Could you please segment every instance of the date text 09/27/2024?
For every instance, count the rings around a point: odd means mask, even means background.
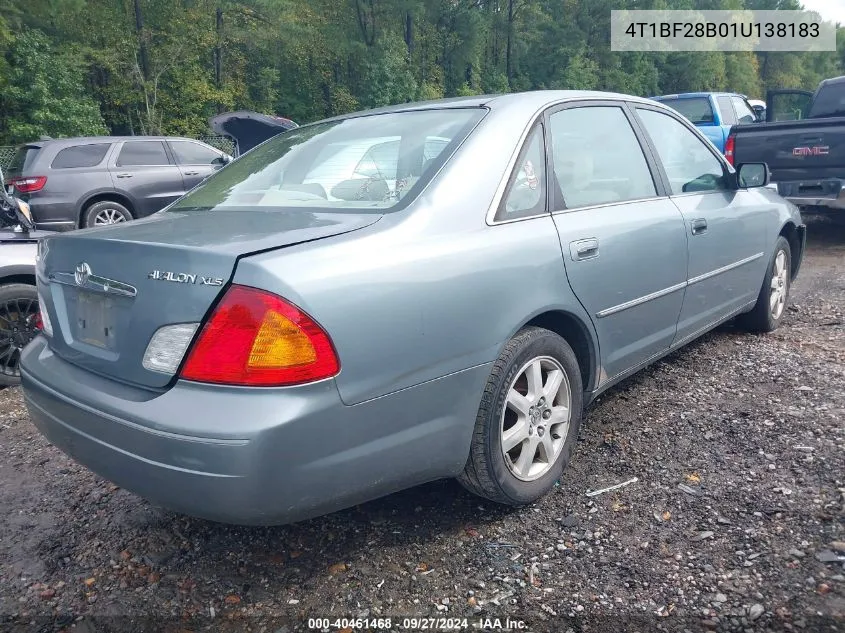
[[[309,630],[324,631],[377,630],[389,631],[393,630],[420,631],[455,631],[469,629],[480,631],[493,631],[504,630],[519,631],[528,629],[528,623],[521,619],[483,617],[475,618],[407,617],[399,619],[389,618],[309,618],[307,624]]]

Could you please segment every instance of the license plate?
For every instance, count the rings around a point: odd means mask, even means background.
[[[115,350],[117,345],[114,323],[113,299],[98,294],[81,292],[77,298],[77,312],[76,335],[77,340],[107,350]]]

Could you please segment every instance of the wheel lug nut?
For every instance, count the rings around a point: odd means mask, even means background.
[[[549,409],[545,409],[547,410],[544,410],[542,415],[543,419],[548,420],[551,416],[551,410]]]

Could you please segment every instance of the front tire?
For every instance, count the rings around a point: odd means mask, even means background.
[[[0,286],[0,386],[14,386],[20,383],[20,354],[23,348],[35,337],[38,331],[38,296],[35,286],[17,283]]]
[[[781,235],[776,242],[774,251],[755,305],[752,310],[739,318],[740,324],[746,329],[753,332],[767,333],[773,331],[779,327],[785,313],[791,284],[791,250],[789,242]]]
[[[551,490],[571,458],[579,432],[583,405],[583,391],[580,369],[574,351],[564,339],[551,331],[536,327],[526,327],[510,340],[494,365],[479,408],[467,463],[458,481],[471,492],[498,503],[514,506],[524,505],[537,500]]]

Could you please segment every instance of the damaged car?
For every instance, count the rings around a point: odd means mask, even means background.
[[[513,507],[531,503],[551,491],[574,454],[584,408],[604,390],[732,318],[749,331],[769,332],[779,327],[804,253],[805,229],[797,209],[768,188],[769,171],[762,162],[733,166],[680,113],[651,100],[603,92],[539,91],[405,104],[328,119],[279,133],[227,165],[163,211],[137,221],[42,238],[36,272],[44,328],[21,354],[21,379],[30,419],[51,443],[107,480],[177,512],[229,523],[270,525],[299,521],[440,478],[457,478],[470,492]],[[366,153],[378,146],[373,169],[357,169]]]

